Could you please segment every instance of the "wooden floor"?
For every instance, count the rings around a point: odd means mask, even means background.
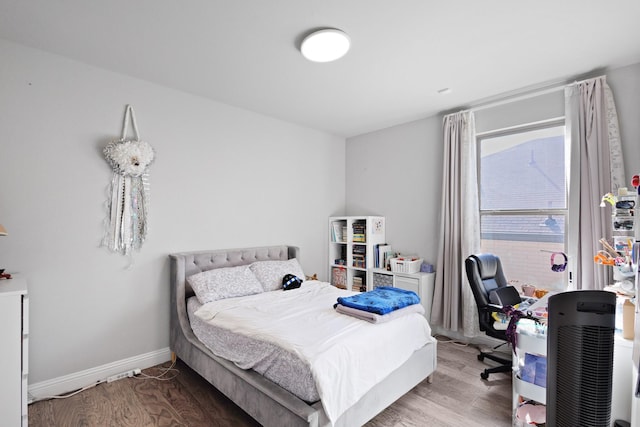
[[[129,378],[110,383],[101,384],[65,399],[53,399],[36,402],[29,406],[29,423],[30,427],[123,426],[227,426],[239,427],[260,425],[184,364],[178,361],[179,374],[170,381]],[[366,427],[483,426],[499,427],[511,425],[511,381],[509,373],[492,374],[487,381],[480,379],[479,373],[492,361],[477,361],[477,349],[441,340],[438,346],[438,365],[431,385],[424,381],[369,422]],[[149,375],[157,375],[169,364],[143,370]]]

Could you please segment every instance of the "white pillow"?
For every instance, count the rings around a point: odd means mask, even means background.
[[[251,270],[247,264],[242,266],[214,269],[202,272],[188,277],[187,280],[193,289],[199,301],[203,304],[213,301],[229,298],[250,295],[263,292],[263,287]]]
[[[292,274],[298,277],[303,281],[305,277],[303,271],[297,259],[295,258],[285,261],[258,261],[251,264],[250,267],[253,272],[265,291],[272,291],[282,289],[282,279],[287,274]]]

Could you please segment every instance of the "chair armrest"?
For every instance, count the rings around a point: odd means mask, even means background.
[[[483,312],[490,313],[498,312],[502,312],[503,307],[499,305],[493,304],[489,304],[481,308],[482,313]]]
[[[513,306],[519,304],[522,300],[521,296],[516,289],[512,286],[504,286],[491,291],[489,294],[489,303],[503,307],[506,306]]]

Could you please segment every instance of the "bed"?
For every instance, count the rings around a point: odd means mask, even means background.
[[[430,338],[426,344],[413,352],[404,363],[382,379],[332,421],[325,410],[322,401],[307,401],[251,369],[242,369],[229,360],[214,354],[195,334],[189,319],[188,305],[193,301],[194,291],[187,280],[189,276],[215,269],[244,266],[260,261],[284,261],[299,258],[299,250],[296,246],[274,246],[177,253],[170,255],[170,348],[175,355],[239,406],[261,424],[267,426],[351,426],[362,425],[425,379],[429,380],[436,367],[436,340]]]

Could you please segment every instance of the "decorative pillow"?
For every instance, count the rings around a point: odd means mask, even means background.
[[[286,274],[292,274],[300,278],[306,277],[297,259],[294,258],[286,261],[258,261],[251,264],[250,267],[258,280],[262,285],[264,291],[272,291],[282,289],[282,280]]]
[[[203,304],[213,301],[229,298],[255,294],[263,292],[263,287],[251,270],[247,264],[243,266],[222,268],[210,270],[190,276],[186,279],[193,289],[199,301]]]
[[[292,274],[287,274],[283,277],[282,282],[282,286],[283,290],[290,290],[295,289],[300,287],[303,281],[303,280],[296,276]]]

